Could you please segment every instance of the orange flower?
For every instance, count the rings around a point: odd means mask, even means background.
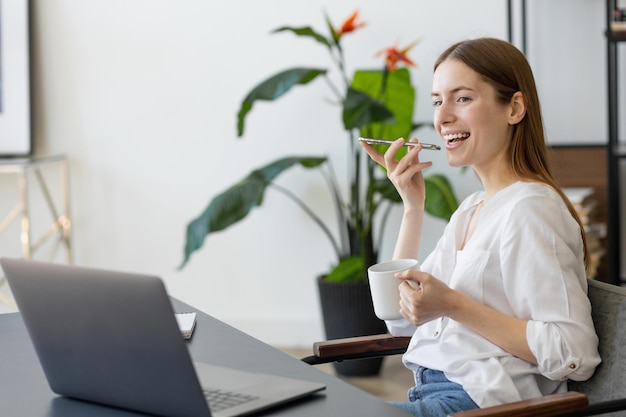
[[[365,26],[365,22],[355,22],[358,17],[358,10],[356,10],[350,17],[345,20],[337,32],[339,37],[346,33],[348,33]]]
[[[396,47],[387,48],[377,53],[376,56],[383,54],[385,54],[385,63],[389,72],[393,72],[397,67],[399,63],[403,62],[407,65],[413,67],[418,66],[406,55],[419,41],[414,41],[405,48],[400,50]]]

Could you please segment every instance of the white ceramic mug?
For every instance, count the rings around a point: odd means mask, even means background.
[[[375,315],[382,320],[391,320],[403,318],[399,313],[400,307],[399,303],[400,301],[399,286],[402,281],[395,277],[395,273],[410,269],[419,270],[419,261],[414,259],[399,259],[382,262],[368,267],[368,276]]]

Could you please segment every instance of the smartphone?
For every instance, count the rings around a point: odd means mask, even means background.
[[[423,149],[440,150],[441,148],[440,146],[433,144],[425,143],[405,142],[403,146],[412,146],[421,145]],[[395,141],[379,139],[365,138],[361,137],[357,140],[371,144],[383,144],[390,145]]]

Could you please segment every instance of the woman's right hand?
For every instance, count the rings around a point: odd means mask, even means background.
[[[398,161],[395,156],[402,147],[405,142],[403,138],[399,138],[393,143],[383,155],[368,144],[361,141],[361,145],[372,159],[379,164],[386,168],[388,177],[397,190],[404,203],[405,207],[410,207],[414,205],[424,206],[425,196],[425,186],[422,171],[432,165],[432,162],[420,162],[419,157],[421,146],[415,146],[409,147],[407,154]],[[411,142],[417,142],[417,139],[413,138]]]

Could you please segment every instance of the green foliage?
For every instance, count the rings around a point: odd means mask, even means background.
[[[401,68],[391,73],[385,70],[359,70],[355,72],[352,84],[353,88],[358,90],[367,95],[378,98],[393,116],[393,119],[387,120],[380,119],[367,121],[369,122],[362,124],[361,136],[392,140],[402,137],[408,140],[413,130],[413,118],[415,98],[415,88],[411,85],[410,74],[407,68]]]
[[[204,242],[205,236],[211,233],[223,230],[238,222],[247,216],[253,208],[261,205],[266,188],[271,185],[273,180],[284,171],[297,164],[305,168],[317,168],[327,160],[323,157],[285,157],[251,172],[247,177],[213,198],[208,206],[201,215],[189,223],[187,227],[187,237],[182,267],[188,261],[191,254],[201,248]]]
[[[282,72],[266,80],[253,89],[246,97],[242,103],[238,116],[237,132],[239,137],[243,135],[245,117],[252,108],[253,103],[258,100],[272,101],[279,98],[296,85],[302,85],[307,84],[313,80],[318,76],[326,73],[327,70],[310,68],[294,68]]]
[[[410,138],[412,131],[424,124],[412,122],[416,91],[412,85],[409,71],[405,68],[394,68],[391,72],[387,66],[380,70],[357,70],[351,79],[346,74],[340,38],[347,32],[335,30],[327,17],[330,36],[326,37],[309,27],[283,27],[276,29],[274,33],[286,32],[311,39],[327,48],[345,83],[343,88],[337,88],[328,77],[326,69],[301,67],[284,70],[266,79],[253,88],[243,100],[237,116],[237,135],[242,136],[245,129],[245,120],[257,100],[276,101],[296,86],[309,84],[320,77],[325,77],[331,91],[342,106],[342,121],[347,134],[350,162],[347,168],[349,188],[346,198],[339,188],[337,179],[326,157],[312,156],[284,157],[254,170],[246,177],[213,198],[203,212],[188,224],[182,267],[188,262],[192,254],[201,248],[207,235],[232,226],[245,218],[253,209],[262,205],[265,192],[270,187],[288,197],[308,215],[323,231],[336,253],[336,264],[327,275],[327,280],[334,282],[362,281],[367,278],[366,270],[368,266],[378,261],[378,249],[373,237],[383,228],[390,210],[385,210],[375,225],[375,215],[381,207],[402,202],[399,195],[385,174],[356,144],[356,135],[387,139]],[[326,178],[336,211],[337,230],[333,233],[330,227],[297,196],[273,182],[277,177],[294,166],[321,171]],[[447,221],[458,204],[448,180],[440,175],[425,176],[427,197],[425,209],[429,213]],[[407,151],[403,149],[398,157]]]
[[[355,282],[363,279],[363,271],[367,268],[364,264],[364,260],[363,257],[357,256],[352,256],[342,260],[336,267],[332,269],[325,279],[330,282]]]
[[[453,192],[452,187],[448,179],[442,175],[436,174],[434,175],[426,176],[425,179],[426,195],[428,196],[425,203],[425,211],[438,218],[449,220],[453,213],[458,208],[458,202]]]

